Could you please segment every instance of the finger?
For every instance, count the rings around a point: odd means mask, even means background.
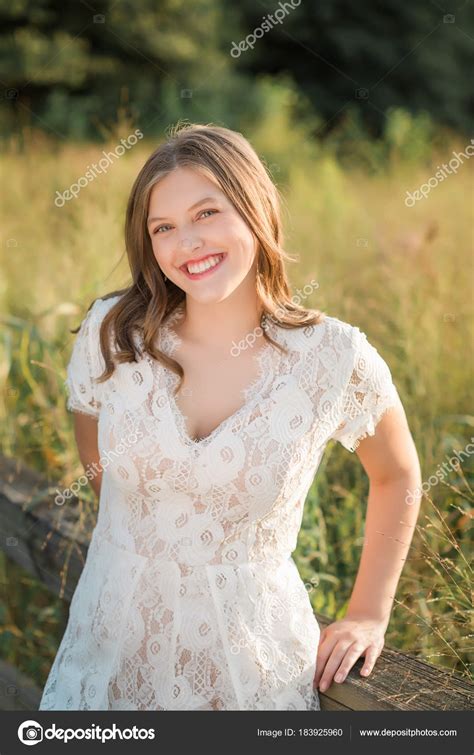
[[[360,674],[364,676],[368,676],[372,671],[374,667],[375,663],[381,652],[376,646],[370,646],[367,650],[365,656],[365,660],[362,668]]]
[[[337,670],[334,678],[335,682],[340,683],[344,682],[349,672],[355,663],[359,658],[365,649],[362,643],[355,642],[349,646],[341,663]]]
[[[334,674],[339,667],[345,655],[348,646],[346,641],[339,641],[333,649],[331,654],[325,665],[319,685],[320,690],[323,692],[331,685]]]
[[[330,656],[337,641],[335,637],[328,634],[326,634],[323,638],[318,647],[315,674],[313,682],[314,686],[317,686],[325,667],[327,661]]]
[[[319,638],[318,647],[319,647],[326,641],[329,635],[323,630],[323,633],[322,631]]]
[[[335,643],[326,643],[324,647],[319,646],[317,655],[316,666],[316,670],[314,678],[314,685],[317,686],[324,670],[327,661],[330,656]]]

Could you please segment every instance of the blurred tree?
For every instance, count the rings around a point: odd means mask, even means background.
[[[290,74],[324,120],[321,132],[332,130],[350,110],[357,110],[370,133],[380,135],[384,129],[384,121],[388,109],[401,107],[415,114],[426,112],[437,122],[471,134],[474,103],[469,72],[472,68],[472,42],[474,38],[474,8],[467,0],[413,0],[408,5],[393,0],[366,0],[362,5],[347,0],[326,0],[322,3],[310,2],[277,2],[273,0],[241,0],[239,4],[242,40],[268,22],[272,28],[255,41],[254,47],[235,57],[237,65],[242,72],[253,74],[264,71],[274,74],[283,71]],[[280,8],[284,16],[280,24],[275,11]],[[232,6],[231,0],[223,0],[228,7]]]
[[[470,44],[474,35],[472,6],[464,0],[414,0],[404,7],[393,0],[367,0],[362,7],[345,0],[327,0],[323,3],[304,2],[292,9],[292,3],[269,0],[243,0],[237,5],[229,0],[112,0],[94,0],[94,4],[57,0],[0,0],[0,130],[4,135],[30,124],[63,138],[88,139],[103,136],[121,108],[150,135],[162,133],[164,126],[180,118],[223,123],[234,128],[258,124],[268,108],[268,76],[274,79],[277,93],[283,76],[290,82],[290,88],[302,92],[293,105],[295,119],[312,119],[308,107],[313,110],[314,131],[324,136],[354,113],[369,135],[382,134],[388,109],[403,107],[416,115],[424,111],[434,120],[467,133],[474,108],[468,74]]]
[[[0,84],[2,88],[0,104],[0,126],[4,133],[25,123],[48,129],[60,137],[87,138],[97,136],[105,124],[114,122],[119,108],[127,101],[131,116],[156,129],[176,117],[204,117],[214,96],[212,86],[222,89],[221,117],[235,109],[235,93],[232,89],[233,78],[244,96],[244,75],[234,76],[232,59],[219,45],[219,38],[227,24],[221,3],[214,0],[195,0],[192,5],[183,0],[162,0],[158,6],[155,0],[94,0],[94,9],[88,4],[54,0],[18,1],[0,0]]]

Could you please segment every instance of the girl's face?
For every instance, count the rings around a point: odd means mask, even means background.
[[[249,227],[223,192],[209,179],[193,169],[178,167],[153,187],[148,210],[147,229],[151,239],[154,255],[163,273],[189,296],[201,302],[212,302],[219,301],[228,296],[248,277],[248,286],[255,290],[255,282],[257,241]],[[198,261],[207,262],[200,268],[192,267],[188,271],[187,266]],[[203,269],[211,263],[216,265],[210,269]]]

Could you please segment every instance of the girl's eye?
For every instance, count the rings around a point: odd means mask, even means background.
[[[201,216],[206,213],[211,213],[213,214],[219,211],[212,209],[208,209],[210,210],[205,210],[200,213],[200,217]]]
[[[163,224],[157,228],[153,231],[153,235],[154,235],[162,231],[162,230],[171,227],[167,224]],[[208,209],[210,210],[205,210],[200,213],[198,217],[202,217],[206,213],[216,214],[218,211],[214,209]]]

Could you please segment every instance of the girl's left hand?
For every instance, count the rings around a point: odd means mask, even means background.
[[[385,633],[388,623],[372,619],[344,617],[344,619],[336,621],[329,625],[321,632],[317,655],[316,672],[313,683],[315,687],[319,685],[320,691],[324,692],[334,681],[339,683],[343,682],[352,667],[361,655],[365,656],[365,662],[360,674],[367,677],[371,672],[383,648]]]

